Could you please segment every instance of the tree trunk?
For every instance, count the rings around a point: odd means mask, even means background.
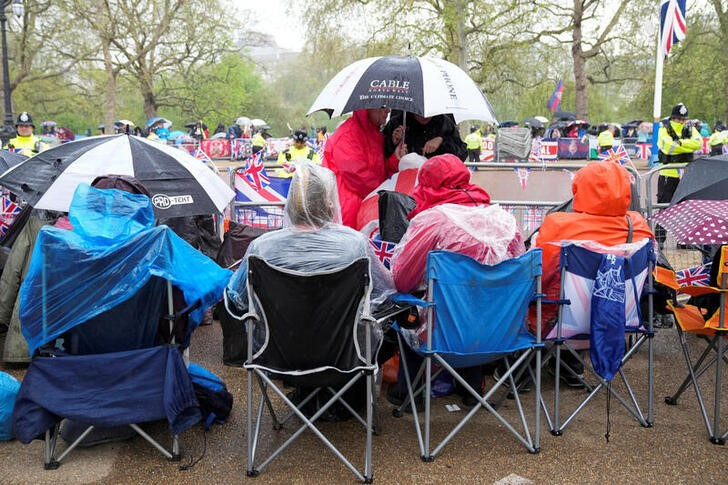
[[[575,83],[575,103],[576,117],[579,119],[588,119],[588,100],[587,89],[586,66],[586,60],[583,54],[582,44],[583,36],[582,28],[583,8],[583,0],[574,0],[573,22],[574,24],[572,35],[572,52]]]
[[[105,105],[104,122],[105,134],[114,134],[114,123],[116,120],[116,72],[113,66],[109,43],[105,40],[102,42],[103,46],[104,66],[106,74]]]

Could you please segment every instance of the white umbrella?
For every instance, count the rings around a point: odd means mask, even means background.
[[[236,125],[241,126],[247,126],[251,125],[251,121],[250,118],[246,117],[242,116],[244,117],[238,117],[235,122]],[[258,120],[261,121],[263,120]]]
[[[250,119],[250,124],[255,127],[261,127],[268,124],[263,120],[261,119],[252,119],[251,121]]]
[[[498,123],[493,109],[483,93],[464,70],[445,60],[430,57],[396,56],[365,58],[344,68],[328,83],[309,109],[308,114],[322,110],[334,117],[359,109],[387,107],[421,115],[426,117],[442,114],[452,114],[457,122],[468,120],[479,120]]]
[[[35,208],[62,211],[68,211],[73,194],[80,183],[91,183],[98,175],[127,175],[137,178],[150,193],[155,212],[158,217],[172,217],[203,214],[212,214],[222,212],[235,195],[231,188],[202,162],[184,151],[139,137],[124,134],[91,137],[53,147],[12,167],[0,175],[0,184],[20,196]]]

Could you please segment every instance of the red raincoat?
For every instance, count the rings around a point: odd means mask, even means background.
[[[352,228],[356,226],[359,208],[363,199],[386,179],[397,171],[398,159],[394,154],[385,161],[383,145],[384,140],[378,126],[373,125],[368,119],[366,110],[356,110],[351,117],[343,123],[326,142],[324,153],[323,166],[329,168],[335,173],[337,180],[339,200],[341,207],[343,224]]]

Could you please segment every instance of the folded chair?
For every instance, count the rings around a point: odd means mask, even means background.
[[[374,342],[376,321],[369,315],[370,287],[369,261],[363,257],[338,270],[304,273],[273,266],[260,257],[252,256],[248,258],[248,296],[251,303],[248,313],[242,317],[246,321],[248,338],[247,378],[247,476],[256,476],[304,431],[309,428],[362,482],[372,483],[373,381],[377,368],[375,356],[379,344]],[[342,454],[316,426],[315,422],[337,401],[365,426],[366,433],[364,470],[360,471]],[[256,461],[264,406],[268,409],[275,429],[280,429],[291,417],[296,416],[304,423],[264,461]],[[342,396],[363,377],[366,381],[365,418],[356,413]],[[299,402],[295,402],[275,383],[277,379],[314,389]],[[274,392],[291,411],[285,416],[279,418],[269,397],[269,391]],[[331,397],[310,416],[305,413],[305,406],[318,395]],[[254,407],[253,380],[258,382],[261,394],[256,412]]]
[[[432,461],[463,426],[482,408],[486,409],[532,453],[539,453],[541,348],[540,321],[541,249],[535,249],[517,258],[504,261],[494,266],[485,265],[467,256],[447,251],[432,251],[428,254],[427,267],[428,288],[426,301],[417,299],[409,295],[399,295],[398,300],[427,308],[427,336],[425,344],[414,340],[407,330],[399,329],[400,363],[403,367],[407,385],[408,395],[399,410],[395,410],[395,416],[400,416],[403,408],[411,404],[421,457],[425,461]],[[431,392],[433,379],[438,375],[432,371],[432,363],[437,363],[443,372],[451,374],[478,402],[433,450],[430,445],[432,411]],[[491,388],[484,391],[471,387],[460,375],[456,369],[481,365],[501,361],[505,370]],[[533,429],[529,425],[515,381],[527,371],[535,384],[534,420]],[[513,424],[491,403],[491,399],[499,389],[504,389],[509,384],[517,409],[517,423]],[[411,376],[406,363],[405,344],[425,359],[416,374]],[[537,306],[537,331],[534,336],[526,329],[526,318],[529,305],[534,300]],[[423,439],[415,397],[424,391],[424,435]],[[529,364],[535,359],[535,372],[530,371]]]
[[[728,348],[726,341],[728,334],[728,318],[726,314],[726,295],[728,291],[728,246],[722,246],[717,273],[718,287],[702,286],[691,286],[679,287],[672,276],[673,281],[664,277],[659,280],[681,293],[692,296],[715,295],[719,301],[719,308],[711,314],[704,314],[696,305],[680,303],[676,301],[668,302],[668,306],[675,316],[680,343],[689,373],[673,395],[665,398],[667,404],[676,405],[679,398],[686,389],[692,384],[711,443],[723,445],[728,434],[728,428],[725,432],[721,427],[721,408],[723,368],[726,362],[725,352]],[[715,372],[713,383],[714,398],[713,409],[713,417],[709,415],[701,390],[700,379],[714,366]],[[692,358],[688,341],[686,337],[687,333],[702,336],[708,343],[696,361]],[[710,373],[702,381],[708,380]]]
[[[646,240],[615,246],[604,246],[593,242],[567,243],[562,245],[560,256],[560,300],[544,302],[559,305],[557,324],[544,336],[544,341],[553,344],[544,357],[544,365],[552,364],[554,368],[555,384],[553,416],[549,414],[546,404],[542,403],[550,432],[556,436],[562,435],[564,429],[603,388],[607,390],[607,414],[612,396],[627,409],[643,427],[651,427],[653,423],[653,341],[652,274],[655,258],[652,240]],[[648,354],[646,416],[641,407],[629,380],[625,367],[629,361],[646,342]],[[582,401],[562,421],[561,374],[565,372],[580,382],[589,391]],[[563,359],[564,351],[568,353],[595,379],[587,378]],[[618,375],[628,397],[624,397],[612,384],[612,378]],[[642,298],[648,298],[648,316],[643,315],[640,306]],[[584,358],[585,350],[589,351],[590,359]]]

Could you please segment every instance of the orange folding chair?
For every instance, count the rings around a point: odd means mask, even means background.
[[[676,405],[679,397],[690,385],[694,388],[703,419],[711,442],[715,444],[725,444],[725,440],[728,435],[728,430],[721,432],[720,423],[720,413],[723,365],[728,362],[724,354],[728,347],[725,340],[728,336],[728,321],[726,313],[726,294],[728,290],[728,246],[723,246],[720,254],[717,287],[709,286],[679,286],[674,273],[664,268],[657,268],[656,280],[680,293],[695,296],[714,294],[719,298],[719,308],[710,315],[705,314],[697,305],[685,304],[674,301],[668,302],[668,306],[675,316],[679,338],[689,373],[675,393],[665,398],[667,404]],[[715,366],[714,387],[714,406],[712,420],[708,413],[699,384],[699,379]],[[686,336],[687,333],[702,335],[709,343],[697,360],[692,361]]]

